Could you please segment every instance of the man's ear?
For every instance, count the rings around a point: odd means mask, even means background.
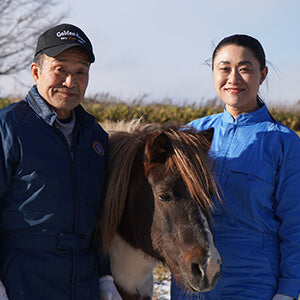
[[[33,62],[31,65],[31,73],[33,78],[36,84],[37,83],[38,83],[40,72],[40,68],[36,62]]]

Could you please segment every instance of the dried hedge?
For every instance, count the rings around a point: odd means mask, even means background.
[[[143,122],[147,123],[150,122],[164,123],[168,121],[176,121],[184,124],[192,120],[208,115],[220,112],[223,110],[223,105],[213,99],[202,106],[194,104],[181,106],[170,104],[164,102],[145,105],[139,101],[133,101],[129,104],[119,100],[109,101],[111,97],[108,97],[104,100],[84,99],[83,105],[87,111],[94,115],[99,122],[103,122],[105,120],[115,121],[122,120],[130,120],[134,118],[142,118]],[[291,111],[280,108],[275,108],[270,110],[273,117],[279,122],[296,131],[300,131],[300,110]],[[15,101],[10,99],[0,99],[0,109]]]

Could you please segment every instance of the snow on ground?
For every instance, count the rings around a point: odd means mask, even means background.
[[[154,290],[153,299],[156,300],[170,300],[170,284],[171,276],[170,272],[167,268],[160,265],[155,268],[154,275]]]

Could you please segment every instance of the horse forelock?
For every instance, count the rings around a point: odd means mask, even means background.
[[[204,211],[210,216],[210,212],[214,207],[211,196],[214,194],[215,198],[220,199],[217,186],[213,172],[210,158],[209,158],[208,153],[210,145],[206,138],[193,130],[179,130],[179,131],[171,129],[170,131],[166,132],[171,141],[174,153],[168,159],[167,163],[170,170],[178,170],[192,198],[196,199]]]

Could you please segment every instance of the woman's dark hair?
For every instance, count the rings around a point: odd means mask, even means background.
[[[212,68],[213,70],[214,61],[217,54],[222,47],[230,45],[234,45],[241,46],[247,48],[252,52],[254,56],[259,62],[261,71],[265,68],[266,64],[265,52],[262,46],[258,40],[250,36],[241,34],[236,34],[225,38],[219,42],[219,43],[216,47],[213,53],[212,60]]]

